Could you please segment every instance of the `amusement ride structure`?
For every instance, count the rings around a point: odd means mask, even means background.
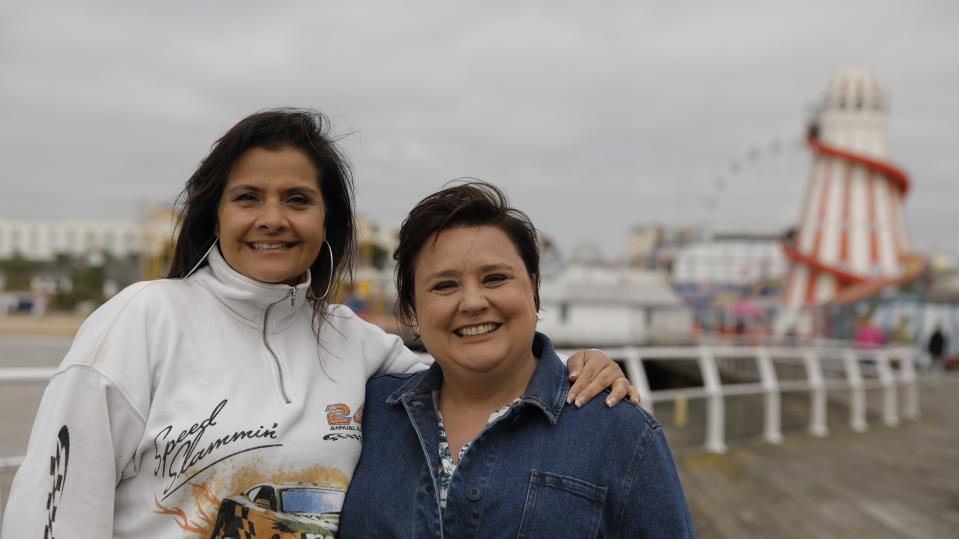
[[[815,307],[831,303],[849,303],[873,296],[886,287],[916,278],[922,270],[922,257],[910,254],[902,204],[911,186],[905,173],[888,162],[886,126],[888,103],[875,78],[866,68],[857,67],[841,70],[833,79],[810,126],[807,141],[814,158],[799,224],[794,236],[784,243],[784,251],[791,264],[784,288],[784,315],[777,325],[780,332],[812,333]]]

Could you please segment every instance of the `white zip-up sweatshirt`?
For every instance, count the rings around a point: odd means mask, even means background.
[[[341,502],[360,454],[362,406],[368,377],[384,372],[409,372],[423,368],[415,355],[403,346],[401,340],[364,321],[344,306],[332,306],[318,340],[312,329],[312,308],[305,299],[309,281],[295,287],[260,283],[233,271],[215,249],[207,266],[184,280],[163,280],[133,284],[102,306],[84,323],[64,361],[44,393],[25,457],[8,496],[1,539],[64,538],[282,537],[323,537],[336,530]]]

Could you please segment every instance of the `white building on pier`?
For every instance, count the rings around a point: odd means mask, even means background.
[[[66,220],[60,221],[36,221],[14,220],[0,218],[0,260],[20,256],[28,260],[41,261],[51,261],[59,254],[80,256],[93,252],[98,252],[119,258],[141,253],[145,242],[145,231],[139,223],[123,221]]]

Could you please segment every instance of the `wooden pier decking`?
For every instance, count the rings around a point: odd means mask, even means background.
[[[841,425],[829,425],[834,431],[825,439],[802,434],[788,435],[781,445],[772,445],[759,442],[731,443],[729,452],[719,456],[696,450],[675,449],[677,464],[699,538],[934,538],[959,537],[959,374],[921,378],[921,418],[891,429],[872,422],[867,433],[856,433]]]

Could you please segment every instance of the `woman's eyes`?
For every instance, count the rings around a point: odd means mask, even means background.
[[[297,194],[286,197],[284,203],[296,208],[310,206],[313,201],[309,196],[301,194]],[[234,197],[234,201],[243,204],[251,204],[260,202],[260,198],[257,194],[250,192],[245,193],[241,193]]]
[[[453,289],[457,286],[457,283],[453,281],[443,281],[437,283],[433,285],[433,291],[447,291]]]
[[[310,198],[304,195],[293,195],[286,199],[288,203],[294,206],[306,206],[312,203]]]
[[[482,277],[482,284],[489,286],[497,286],[507,281],[509,277],[503,274],[490,274]],[[459,283],[456,281],[448,280],[446,281],[440,281],[432,286],[432,291],[443,292],[449,292],[459,287]]]
[[[506,275],[500,274],[491,274],[484,277],[483,282],[489,284],[496,284],[504,282],[508,279]]]
[[[234,202],[258,202],[258,197],[253,193],[241,193],[234,198]]]

